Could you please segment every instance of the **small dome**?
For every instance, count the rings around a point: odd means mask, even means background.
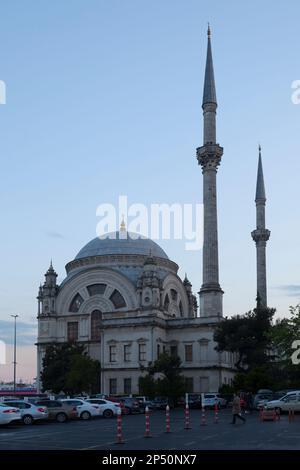
[[[75,259],[79,259],[89,257],[107,255],[115,255],[119,254],[126,255],[143,255],[169,259],[167,255],[159,245],[150,239],[136,233],[123,231],[112,232],[100,237],[96,237],[88,243],[80,250]]]

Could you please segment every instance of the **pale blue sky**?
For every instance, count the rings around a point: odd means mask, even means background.
[[[242,313],[253,307],[256,290],[255,265],[255,246],[249,233],[255,228],[255,207],[254,203],[258,142],[262,143],[267,202],[267,226],[272,232],[268,247],[269,306],[277,307],[280,314],[287,314],[289,304],[296,304],[300,297],[299,262],[300,258],[299,231],[300,227],[298,198],[300,145],[299,141],[300,107],[291,103],[291,82],[300,78],[299,55],[299,1],[282,2],[260,1],[142,0],[59,0],[45,1],[1,1],[0,56],[0,77],[7,85],[7,105],[0,105],[1,211],[1,287],[0,320],[8,321],[10,313],[18,313],[24,323],[35,321],[37,289],[51,258],[61,280],[64,276],[64,265],[71,260],[85,243],[95,236],[97,205],[103,202],[116,202],[119,194],[128,194],[129,203],[190,203],[202,202],[202,175],[195,158],[195,150],[202,142],[202,112],[201,105],[206,48],[206,27],[210,20],[218,103],[218,140],[225,150],[218,176],[219,241],[220,249],[220,282],[225,291],[224,310],[226,315]],[[181,241],[162,241],[163,248],[181,267],[180,274],[187,272],[196,292],[202,281],[201,252],[186,252]],[[2,322],[3,337],[7,338],[7,324]],[[24,344],[28,344],[28,332],[24,326]]]

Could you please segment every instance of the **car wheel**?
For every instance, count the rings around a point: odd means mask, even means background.
[[[280,407],[276,407],[275,410],[276,413],[281,414],[282,412],[281,408]]]
[[[105,409],[107,410],[104,410],[103,415],[104,418],[111,418],[113,415],[113,411],[109,409]]]
[[[81,413],[80,418],[83,420],[87,420],[91,419],[91,413],[87,411],[85,411]]]
[[[29,425],[33,424],[33,420],[34,421],[32,416],[30,415],[27,415],[23,416],[22,420],[25,425]]]
[[[127,415],[131,414],[131,409],[127,407],[124,407],[124,414]]]
[[[63,423],[67,421],[67,415],[64,413],[58,413],[56,416],[56,421],[60,423]]]

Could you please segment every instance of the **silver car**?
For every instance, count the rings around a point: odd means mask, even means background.
[[[105,399],[95,398],[91,398],[93,399],[87,399],[86,401],[91,404],[95,404],[99,406],[99,414],[104,417],[106,418],[110,418],[117,415],[118,411],[120,408],[120,404],[115,403]]]
[[[30,425],[34,423],[34,421],[48,419],[48,411],[47,407],[35,405],[31,403],[26,402],[23,400],[5,400],[3,403],[8,406],[17,407],[20,411],[21,415],[21,419],[25,425]]]
[[[300,412],[300,393],[298,392],[291,392],[293,393],[289,393],[281,398],[277,400],[272,400],[266,403],[264,407],[266,409],[273,409],[277,410],[281,412],[288,412],[290,409],[295,411],[296,412]]]
[[[0,425],[4,425],[8,424],[12,422],[21,420],[21,416],[20,411],[18,408],[14,407],[11,406],[2,402],[0,402]]]

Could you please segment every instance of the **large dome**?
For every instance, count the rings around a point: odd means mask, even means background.
[[[79,259],[96,256],[107,255],[115,255],[119,254],[130,255],[142,255],[151,256],[169,259],[167,255],[161,247],[152,240],[135,233],[123,231],[106,234],[105,236],[95,238],[88,243],[80,250],[75,259]]]

